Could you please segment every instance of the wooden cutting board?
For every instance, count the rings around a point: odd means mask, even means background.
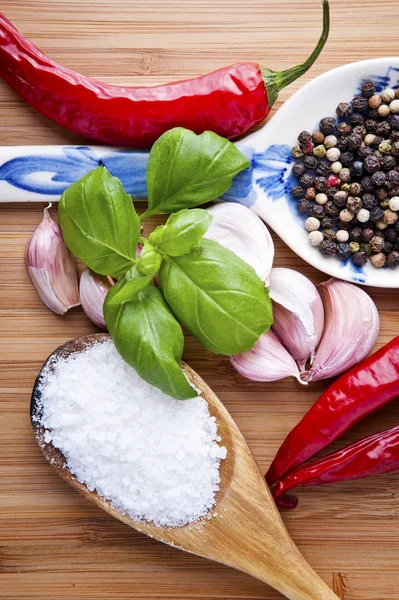
[[[79,308],[61,318],[52,314],[41,303],[24,269],[24,247],[41,217],[42,205],[1,205],[0,214],[0,600],[156,600],[274,600],[282,596],[249,577],[157,543],[119,523],[67,487],[49,467],[34,440],[29,423],[30,392],[39,367],[50,352],[70,338],[97,331]],[[56,60],[86,74],[117,84],[154,84],[192,76],[241,60],[255,60],[276,69],[286,68],[307,56],[319,35],[322,11],[318,0],[121,0],[3,0],[1,10],[29,37]],[[339,485],[301,490],[299,508],[283,515],[288,528],[305,557],[343,600],[399,600],[399,474]],[[243,432],[264,472],[281,442],[326,386],[319,382],[306,389],[289,380],[270,384],[259,384],[243,380],[230,366],[227,359],[209,355],[189,336],[184,357],[223,400]],[[332,29],[329,43],[312,71],[281,94],[281,101],[314,76],[342,63],[398,53],[399,3],[392,0],[332,0]],[[84,142],[29,109],[0,81],[0,145]],[[369,289],[382,315],[378,347],[399,333],[399,292]],[[399,423],[399,401],[364,420],[339,443],[347,442]],[[326,278],[303,262],[276,239],[276,265],[297,268],[317,283]]]

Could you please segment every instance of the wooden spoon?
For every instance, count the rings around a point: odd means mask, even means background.
[[[167,544],[243,571],[274,587],[291,600],[340,600],[312,569],[299,552],[289,535],[254,459],[242,435],[227,410],[208,386],[189,366],[183,364],[186,374],[208,403],[210,412],[216,418],[219,434],[228,451],[226,460],[220,462],[221,488],[216,497],[216,503],[210,519],[205,518],[187,526],[174,528],[157,526],[148,522],[134,520],[113,508],[109,502],[77,481],[65,465],[65,459],[61,452],[52,445],[44,442],[44,429],[36,422],[40,414],[40,373],[34,385],[31,406],[31,419],[35,435],[44,455],[61,477],[85,496],[112,515],[133,528]],[[69,341],[50,355],[43,367],[57,358],[65,358],[109,337],[108,334],[95,334]]]

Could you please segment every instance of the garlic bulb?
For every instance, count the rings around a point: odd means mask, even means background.
[[[51,207],[51,203],[44,211],[43,219],[34,232],[27,246],[25,259],[30,277],[40,297],[46,306],[56,313],[62,315],[70,308],[80,304],[79,298],[77,274],[74,261],[63,239],[60,228],[51,218],[47,209]]]
[[[86,267],[80,279],[79,290],[81,304],[83,309],[86,314],[95,324],[106,330],[106,326],[103,314],[103,306],[107,293],[114,283],[112,278],[96,274]]]
[[[231,363],[236,370],[243,376],[250,380],[262,382],[268,382],[282,379],[288,376],[294,376],[302,385],[307,383],[301,380],[298,368],[294,360],[271,330],[269,330],[259,338],[252,350],[231,357]]]
[[[268,276],[272,266],[274,255],[274,245],[270,234],[264,223],[251,210],[240,204],[226,202],[214,205],[206,210],[213,216],[213,220],[204,237],[218,242],[223,246],[230,250],[254,268],[260,278],[268,285]]]
[[[305,377],[307,381],[324,379],[335,376],[355,365],[365,358],[372,348],[377,338],[379,329],[379,317],[377,309],[373,301],[365,291],[353,284],[333,278],[319,285],[319,289],[324,303],[326,327],[314,359],[313,365]]]
[[[297,271],[285,268],[273,268],[270,273],[270,286],[269,291],[273,304],[274,321],[272,327],[274,332],[297,363],[302,372],[308,360],[312,363],[315,353],[323,332],[324,322],[324,314],[323,303],[315,285],[306,277]]]

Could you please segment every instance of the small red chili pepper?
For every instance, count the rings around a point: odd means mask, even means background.
[[[383,473],[399,470],[399,425],[387,430],[365,438],[325,457],[306,465],[302,466],[286,475],[282,480],[278,482],[273,491],[273,495],[277,505],[281,508],[295,508],[298,502],[297,498],[284,496],[291,489],[298,487],[319,485],[357,479]]]
[[[17,94],[42,114],[68,129],[90,138],[114,145],[140,147],[149,147],[166,131],[177,126],[185,127],[197,133],[210,130],[230,139],[238,137],[265,119],[278,95],[279,91],[307,71],[318,57],[327,40],[329,31],[329,11],[328,0],[323,0],[323,31],[315,50],[305,62],[282,72],[275,72],[250,62],[236,64],[197,78],[154,87],[121,87],[103,83],[77,73],[58,64],[44,54],[28,40],[0,13],[0,75]]]
[[[399,335],[375,353],[341,376],[327,389],[294,429],[290,432],[281,446],[266,476],[266,480],[269,485],[274,484],[286,474],[309,459],[341,435],[362,418],[399,395]]]

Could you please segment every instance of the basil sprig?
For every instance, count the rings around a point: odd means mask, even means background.
[[[105,321],[118,351],[143,379],[176,399],[195,398],[196,393],[187,380],[179,364],[183,353],[184,338],[180,323],[186,327],[205,347],[214,352],[229,355],[251,349],[260,335],[269,328],[272,320],[271,304],[267,290],[252,268],[234,254],[213,241],[202,239],[213,218],[203,209],[186,210],[216,198],[227,190],[234,175],[250,165],[248,160],[228,141],[210,132],[197,135],[180,127],[164,134],[154,145],[150,155],[147,177],[149,199],[148,208],[140,220],[156,213],[172,213],[164,225],[157,227],[146,240],[140,236],[140,222],[129,195],[125,193],[120,182],[103,167],[99,167],[68,188],[60,200],[59,219],[64,238],[70,250],[96,272],[120,278],[108,293],[104,306]],[[136,254],[139,241],[142,246],[138,260]],[[152,282],[156,276],[158,288]]]

